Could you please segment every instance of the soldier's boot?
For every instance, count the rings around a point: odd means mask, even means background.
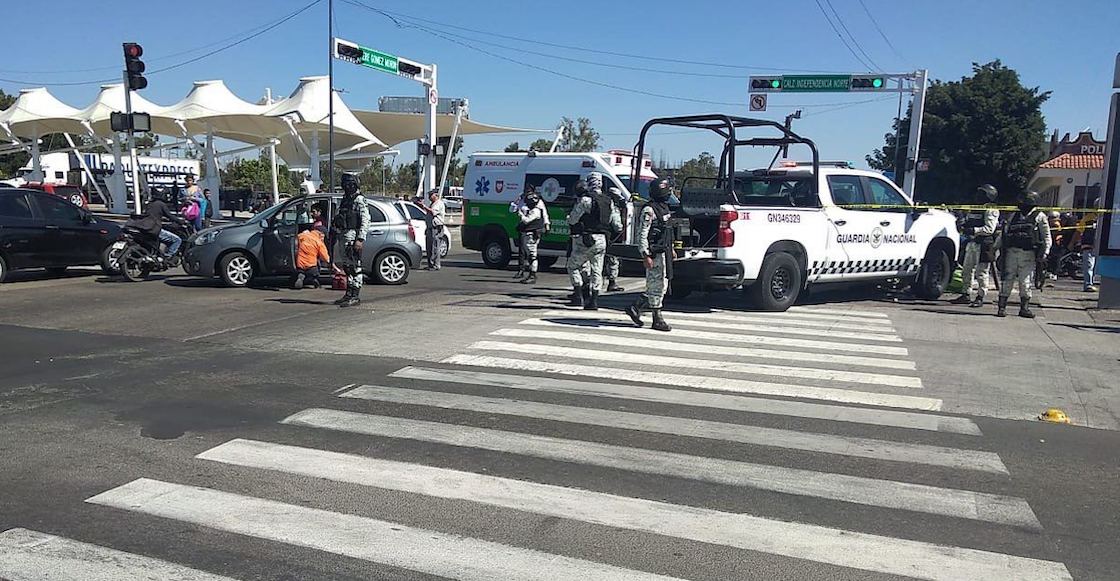
[[[350,297],[347,301],[343,302],[339,305],[340,308],[344,308],[358,306],[361,302],[359,297],[360,289],[354,289],[354,290]]]
[[[519,280],[524,278],[527,274],[524,270],[519,269],[515,275],[514,278],[515,280]]]
[[[590,282],[585,282],[582,287],[581,290],[582,295],[585,302],[590,299],[592,293],[591,286]]]
[[[535,272],[530,272],[528,276],[519,281],[523,284],[537,284],[537,276]]]
[[[598,302],[599,292],[595,290],[591,291],[589,299],[585,302],[584,309],[593,311],[598,310]]]
[[[622,292],[625,290],[624,287],[619,286],[616,280],[612,279],[608,283],[607,292]]]
[[[969,306],[973,308],[978,308],[984,306],[984,299],[978,295],[978,296],[969,303]]]
[[[573,292],[570,299],[569,306],[576,307],[584,307],[584,302],[583,291],[581,287],[574,287]]]
[[[1006,309],[1008,301],[1008,297],[1004,296],[1000,296],[998,299],[996,317],[1006,317]]]
[[[644,297],[639,297],[637,301],[626,308],[625,312],[630,317],[637,327],[643,327],[643,322],[641,318],[644,304]]]
[[[962,293],[960,296],[950,302],[950,304],[961,305],[966,305],[971,303],[973,301],[969,297],[967,293]]]
[[[349,301],[353,293],[352,289],[348,286],[343,296],[333,302],[334,305],[340,305],[344,303]]]
[[[671,331],[671,326],[663,319],[661,309],[652,309],[653,317],[653,323],[651,327],[654,330],[666,332]]]
[[[1027,301],[1023,300],[1021,303],[1019,311],[1018,316],[1031,319],[1035,318],[1035,314],[1031,310]]]

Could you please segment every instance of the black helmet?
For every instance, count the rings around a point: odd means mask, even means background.
[[[575,192],[578,196],[582,196],[588,193],[588,187],[587,182],[583,179],[579,179],[574,186]]]
[[[528,191],[524,197],[526,205],[530,207],[535,207],[541,200],[541,195],[532,190]]]
[[[978,194],[982,197],[987,199],[988,201],[993,202],[997,199],[998,195],[998,191],[993,185],[989,184],[984,184],[977,189]]]
[[[359,183],[357,177],[352,174],[344,173],[341,177],[340,184],[344,193],[348,194],[352,194],[357,192],[359,188]]]
[[[667,202],[672,194],[672,187],[670,181],[665,178],[660,178],[653,181],[650,185],[649,191],[651,200],[662,202]]]
[[[1019,203],[1020,207],[1026,207],[1033,208],[1038,206],[1040,202],[1040,197],[1038,193],[1033,191],[1025,191],[1019,198]]]

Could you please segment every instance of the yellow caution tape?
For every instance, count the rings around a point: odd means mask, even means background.
[[[937,209],[949,211],[960,210],[986,210],[993,209],[1003,211],[1013,211],[1018,210],[1018,206],[970,205],[906,205],[896,204],[892,205],[882,204],[846,204],[834,206],[845,209]],[[1076,213],[1095,213],[1100,214],[1115,212],[1110,209],[1086,208],[1069,208],[1046,206],[1036,206],[1036,209],[1048,212],[1053,211]]]

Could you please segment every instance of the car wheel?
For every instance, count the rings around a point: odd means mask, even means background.
[[[785,311],[796,302],[803,285],[803,272],[798,262],[791,254],[784,252],[776,252],[766,256],[761,267],[758,278],[745,290],[751,306],[762,311],[777,312]]]
[[[85,200],[81,195],[77,194],[73,194],[69,197],[69,201],[73,204],[79,207],[85,207]]]
[[[44,270],[50,275],[55,276],[60,276],[65,274],[67,270],[67,266],[60,266],[58,267],[48,267]]]
[[[124,248],[116,248],[116,244],[107,246],[102,252],[100,259],[100,265],[104,274],[108,276],[112,276],[118,274],[120,270],[120,258],[123,253]]]
[[[147,251],[137,245],[133,245],[125,248],[120,259],[120,271],[126,280],[133,282],[145,280],[150,272],[150,266],[146,263],[149,256]]]
[[[950,282],[953,272],[949,255],[942,248],[930,248],[922,262],[917,276],[912,286],[912,290],[915,296],[927,300],[936,300],[944,293]]]
[[[0,255],[0,283],[4,282],[7,274],[7,266],[4,258]]]
[[[440,258],[445,258],[449,255],[450,242],[450,238],[443,238],[441,242],[440,249]]]
[[[238,288],[244,287],[248,285],[255,275],[255,266],[252,260],[245,254],[241,252],[233,252],[224,256],[219,263],[219,272],[222,279],[226,286]]]
[[[373,273],[376,280],[379,284],[390,285],[399,285],[406,282],[409,274],[410,269],[408,259],[401,253],[394,251],[389,251],[380,255],[374,260],[373,267]]]
[[[482,257],[484,262],[488,267],[498,269],[503,269],[507,267],[511,258],[511,250],[507,239],[494,236],[487,238],[482,250]]]

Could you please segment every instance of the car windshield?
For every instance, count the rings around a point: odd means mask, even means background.
[[[286,202],[285,200],[279,204],[270,207],[259,212],[245,222],[248,223],[255,223],[269,219],[276,214],[279,210]]]

